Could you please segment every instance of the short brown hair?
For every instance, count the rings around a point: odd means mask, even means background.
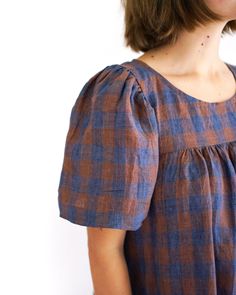
[[[141,51],[145,52],[150,49],[160,47],[166,44],[174,43],[177,39],[179,32],[184,29],[191,31],[200,24],[205,24],[212,21],[223,20],[223,18],[218,14],[209,9],[204,0],[195,1],[197,0],[120,0],[125,13],[124,18],[125,26],[124,31],[125,45],[129,47],[136,52]],[[230,20],[225,26],[221,34],[221,38],[226,32],[230,34],[236,32],[236,20]]]

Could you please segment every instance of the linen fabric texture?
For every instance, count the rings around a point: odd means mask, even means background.
[[[110,65],[97,73],[87,81],[81,91],[71,111],[70,123],[65,146],[63,167],[61,175],[59,194],[60,215],[74,223],[88,226],[103,227],[131,230],[137,230],[141,225],[148,212],[156,180],[158,167],[158,145],[157,128],[154,111],[144,96],[136,78],[131,72],[120,65]]]
[[[124,253],[128,268],[133,295],[236,295],[236,93],[225,101],[212,103],[194,97],[179,89],[160,73],[140,60],[134,59],[120,64],[109,65],[98,72],[85,83],[72,109],[65,147],[64,158],[58,193],[60,216],[76,224],[86,226],[114,228],[127,230],[124,245]],[[236,80],[236,65],[226,64],[233,74]]]

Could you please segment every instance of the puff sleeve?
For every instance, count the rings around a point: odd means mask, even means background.
[[[148,212],[157,177],[159,157],[157,123],[154,109],[144,95],[134,74],[127,68],[117,63],[104,68],[91,77],[82,88],[72,108],[70,117],[69,126],[65,142],[64,155],[58,190],[58,204],[61,217],[79,225],[94,227],[102,227],[132,230],[136,230],[140,227]]]

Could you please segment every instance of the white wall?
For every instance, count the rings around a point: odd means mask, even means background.
[[[119,0],[90,0],[82,1],[42,0],[38,1],[30,0],[9,0],[0,2],[0,123],[1,144],[0,163],[1,182],[0,191],[1,204],[0,225],[1,240],[0,245],[0,266],[1,276],[0,293],[6,295],[88,295],[92,294],[92,284],[87,253],[86,228],[72,223],[59,217],[57,202],[57,191],[62,162],[65,138],[68,127],[71,108],[81,88],[88,78],[106,65],[126,61],[140,55],[124,47],[123,34],[123,12]],[[222,40],[220,53],[225,61],[236,64],[236,37],[227,36]]]

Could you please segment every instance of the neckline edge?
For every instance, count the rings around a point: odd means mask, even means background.
[[[190,98],[193,103],[203,104],[208,105],[222,105],[230,103],[236,99],[236,72],[233,68],[233,65],[223,61],[225,65],[226,65],[233,75],[235,80],[235,92],[232,96],[227,99],[223,101],[215,102],[210,102],[202,100],[199,99],[189,94],[188,94],[177,87],[173,84],[159,72],[145,62],[136,58],[134,58],[131,60],[131,64],[132,62],[136,62],[144,66],[152,72],[153,72],[154,75],[160,77],[164,83],[168,85],[170,89],[174,89],[179,94],[183,96],[183,97]]]

